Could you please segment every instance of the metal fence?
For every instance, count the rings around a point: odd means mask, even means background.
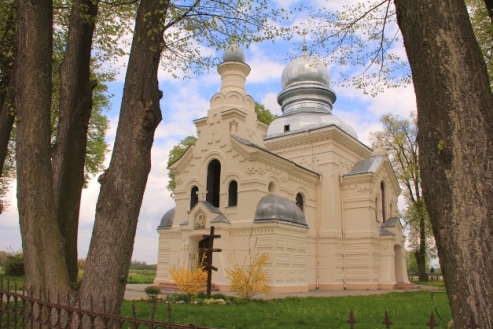
[[[81,329],[93,328],[114,329],[137,329],[141,328],[150,329],[178,329],[183,328],[194,329],[213,329],[209,327],[197,326],[195,324],[183,325],[172,323],[172,314],[171,303],[167,303],[167,312],[168,322],[154,321],[156,301],[153,306],[150,320],[138,319],[136,315],[135,300],[132,305],[133,311],[133,318],[124,317],[103,313],[98,313],[81,308],[80,301],[76,301],[73,306],[64,305],[60,300],[60,296],[56,296],[56,302],[45,302],[26,295],[24,291],[18,292],[15,286],[12,291],[3,287],[3,283],[0,279],[0,329],[34,328]],[[398,328],[400,324],[394,324],[386,310],[383,315],[382,322],[386,329]],[[432,329],[438,327],[439,323],[435,319],[435,315],[431,313],[425,327]],[[358,327],[356,319],[351,309],[347,322],[350,329],[354,329]],[[471,313],[468,328],[476,329],[480,327]],[[443,321],[435,307],[436,315]],[[432,301],[434,294],[443,292],[431,292]]]
[[[80,305],[80,301],[76,301],[74,306],[68,306],[63,304],[60,300],[60,295],[56,296],[56,302],[46,302],[26,295],[24,291],[18,292],[15,288],[13,292],[3,288],[0,280],[0,329],[35,328],[78,329],[100,328],[105,329],[109,328],[114,329],[137,329],[141,328],[150,329],[211,329],[211,327],[196,326],[195,324],[184,325],[176,324],[171,322],[171,304],[168,303],[168,322],[153,321],[156,307],[154,303],[151,320],[139,319],[135,317],[135,301],[133,304],[133,318],[125,317],[102,313],[98,313],[91,310],[82,309]]]

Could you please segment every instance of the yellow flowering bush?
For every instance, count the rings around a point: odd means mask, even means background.
[[[176,284],[178,289],[190,296],[196,295],[198,292],[203,291],[207,282],[207,272],[201,267],[197,267],[197,269],[193,271],[191,269],[180,266],[181,267],[172,268],[168,270],[173,280]]]
[[[260,293],[268,294],[271,290],[270,279],[264,267],[270,258],[268,254],[254,254],[250,251],[248,255],[244,265],[239,264],[235,256],[229,256],[233,267],[225,270],[227,275],[227,279],[231,281],[231,289],[240,299],[249,300],[254,296]]]

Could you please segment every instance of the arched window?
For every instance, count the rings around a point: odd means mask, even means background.
[[[304,209],[304,202],[303,197],[299,192],[296,196],[296,204],[300,209],[303,213]]]
[[[192,209],[198,202],[198,188],[197,186],[193,186],[191,190],[190,197],[190,209]]]
[[[215,159],[211,161],[208,167],[207,178],[207,188],[206,201],[213,205],[215,207],[219,207],[220,193],[220,181],[221,165],[219,161]]]
[[[381,183],[381,203],[382,218],[382,222],[385,222],[386,218],[385,203],[385,184],[383,180]]]
[[[237,195],[238,185],[236,181],[234,180],[230,182],[228,190],[228,207],[237,206]]]

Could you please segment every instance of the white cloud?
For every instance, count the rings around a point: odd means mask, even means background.
[[[263,50],[257,45],[252,45],[249,50],[249,55],[246,59],[247,64],[251,67],[251,72],[247,79],[248,84],[251,84],[267,82],[275,82],[279,83],[281,79],[282,72],[286,64],[281,60],[278,59],[276,55],[271,55],[267,53]]]
[[[265,95],[260,101],[260,103],[264,105],[266,109],[269,109],[273,114],[277,114],[278,116],[282,115],[282,112],[281,107],[277,102],[277,93],[271,92],[266,94]]]

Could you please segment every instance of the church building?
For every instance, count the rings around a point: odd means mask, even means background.
[[[168,168],[175,175],[176,187],[173,193],[176,206],[165,213],[158,227],[159,249],[155,286],[167,287],[173,284],[168,271],[171,267],[185,266],[196,267],[201,249],[208,245],[207,235],[212,225],[220,238],[214,239],[214,247],[223,251],[214,253],[213,264],[218,270],[212,274],[212,285],[219,291],[231,290],[225,272],[234,257],[241,263],[251,250],[270,255],[266,269],[269,273],[273,292],[304,292],[314,289],[391,289],[408,283],[402,227],[398,217],[397,200],[400,188],[385,152],[381,146],[372,149],[359,141],[356,132],[332,113],[337,94],[330,88],[330,78],[326,66],[305,53],[288,64],[282,73],[282,90],[277,97],[283,113],[268,126],[257,120],[254,101],[244,87],[250,71],[241,48],[233,45],[224,52],[223,61],[217,68],[222,82],[219,92],[212,96],[207,116],[194,120],[199,140]]]

